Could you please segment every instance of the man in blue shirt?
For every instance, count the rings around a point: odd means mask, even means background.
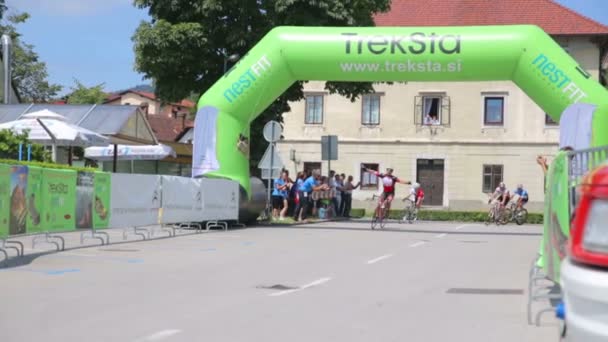
[[[300,199],[302,207],[302,212],[301,214],[302,220],[305,220],[308,213],[313,203],[311,196],[313,191],[327,190],[327,187],[322,184],[319,184],[319,181],[321,174],[320,170],[313,170],[312,175],[305,180],[301,185],[300,190],[304,196]]]
[[[523,205],[527,203],[529,199],[528,191],[524,189],[523,184],[518,184],[518,188],[514,191],[514,195],[518,195],[517,208],[520,209],[524,206]]]

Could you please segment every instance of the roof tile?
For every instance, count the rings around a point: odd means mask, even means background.
[[[539,26],[549,34],[560,35],[608,34],[608,26],[599,23],[551,0],[408,0],[393,0],[390,12],[375,15],[375,22],[377,26],[468,26],[530,24]]]

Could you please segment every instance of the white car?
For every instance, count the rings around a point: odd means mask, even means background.
[[[603,166],[589,173],[582,183],[581,188],[581,198],[574,217],[568,251],[568,257],[562,262],[561,283],[564,296],[565,310],[565,341],[572,342],[608,342],[608,166]]]

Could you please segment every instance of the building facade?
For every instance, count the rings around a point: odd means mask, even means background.
[[[559,139],[559,125],[552,120],[524,93],[511,81],[490,82],[415,82],[374,85],[375,93],[362,96],[353,102],[338,95],[330,95],[324,88],[324,82],[308,82],[305,86],[305,100],[290,104],[292,110],[284,115],[284,138],[278,145],[282,158],[291,172],[320,167],[327,174],[327,162],[321,162],[321,135],[337,135],[339,140],[339,160],[331,162],[331,169],[353,176],[362,187],[353,194],[353,207],[373,208],[374,202],[370,199],[381,190],[374,176],[365,172],[365,167],[382,171],[391,166],[401,179],[418,181],[426,191],[425,205],[454,210],[485,210],[488,196],[502,180],[511,191],[521,182],[530,194],[529,211],[542,212],[544,193],[544,176],[536,161],[537,155],[552,156],[557,151]],[[594,22],[548,0],[525,1],[505,0],[500,6],[493,2],[485,2],[485,8],[470,8],[474,12],[492,12],[495,22],[467,17],[453,18],[447,25],[534,24],[541,26],[596,79],[600,80],[601,58],[605,55],[608,27]],[[460,1],[432,0],[425,2],[427,10],[413,0],[395,0],[391,11],[376,18],[377,26],[439,26],[428,11],[452,4]],[[547,4],[552,8],[540,17],[525,17],[525,12],[540,4]],[[557,14],[567,15],[574,24],[556,28],[552,26]],[[397,187],[397,197],[403,198],[410,192],[407,186]],[[402,8],[408,8],[407,15],[402,14]],[[512,17],[513,11],[523,13]]]

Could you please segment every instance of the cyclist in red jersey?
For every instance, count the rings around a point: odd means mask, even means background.
[[[366,169],[367,172],[374,174],[382,181],[383,191],[380,197],[379,206],[386,205],[389,211],[391,203],[394,198],[395,194],[395,187],[396,183],[407,184],[413,184],[409,181],[402,181],[397,177],[393,175],[393,168],[387,168],[387,170],[384,174],[374,170]]]

